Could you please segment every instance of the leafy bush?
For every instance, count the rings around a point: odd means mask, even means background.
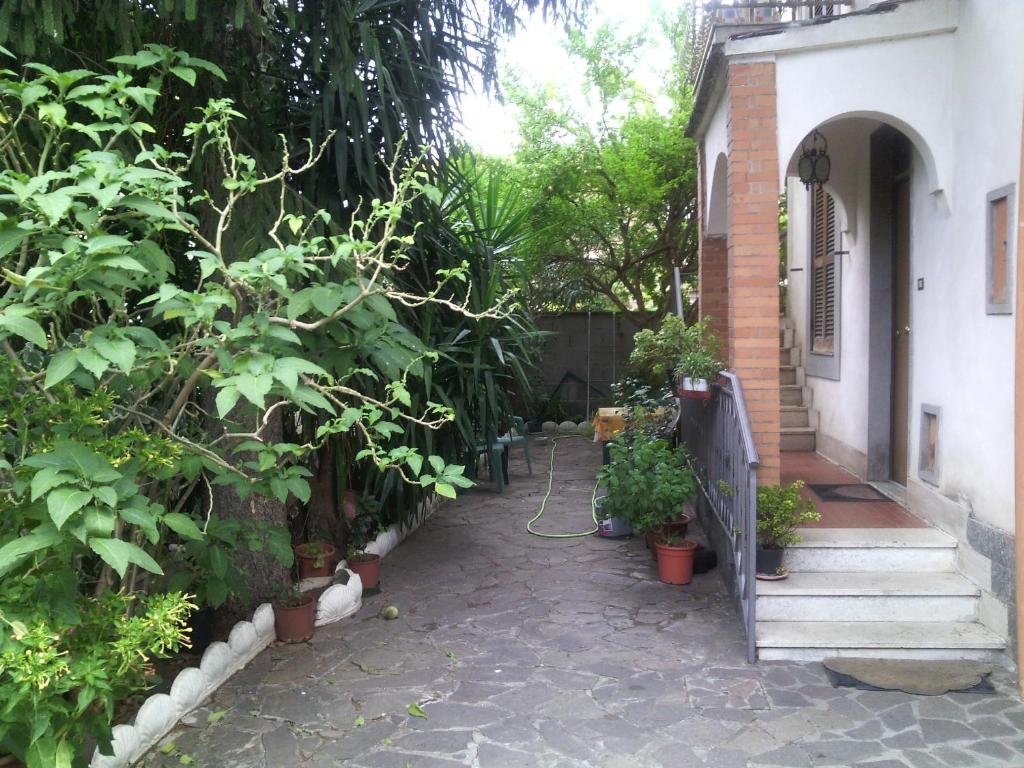
[[[710,325],[711,318],[709,317],[688,327],[684,330],[685,350],[675,359],[674,368],[675,375],[695,379],[704,379],[710,382],[714,381],[724,366],[720,360],[719,342],[716,335]]]
[[[696,489],[694,477],[685,460],[685,449],[672,449],[667,440],[651,438],[640,432],[627,436],[617,436],[609,445],[611,462],[598,471],[598,482],[606,488],[607,493],[602,506],[602,513],[608,517],[623,517],[629,520],[636,529],[643,532],[680,517],[683,503],[694,496]]]
[[[665,318],[657,332],[645,328],[634,335],[634,348],[629,362],[653,382],[660,382],[673,375],[713,380],[722,368],[718,339],[710,325],[711,317],[687,326],[679,316],[670,315]]]
[[[788,485],[771,485],[759,487],[757,491],[757,545],[764,549],[780,549],[799,542],[799,538],[794,529],[804,523],[820,520],[820,516],[812,502],[802,497],[799,492],[804,485],[803,481],[796,481]]]
[[[201,71],[223,76],[214,65],[159,45],[112,60],[116,73],[60,72],[40,63],[0,72],[0,397],[5,406],[0,419],[0,620],[11,630],[0,639],[0,746],[34,768],[83,763],[77,751],[91,735],[106,749],[114,699],[141,686],[148,656],[175,650],[191,603],[180,593],[146,596],[162,589],[164,569],[184,557],[194,574],[209,565],[213,578],[188,583],[211,604],[224,598],[233,534],[185,502],[214,486],[230,486],[243,500],[259,496],[308,501],[307,458],[333,436],[351,435],[364,459],[420,488],[450,496],[469,483],[461,468],[392,440],[407,429],[435,430],[454,419],[453,407],[433,401],[412,403],[410,382],[427,374],[437,355],[398,322],[396,308],[440,307],[473,320],[507,316],[507,299],[472,305],[465,263],[438,271],[422,291],[398,285],[414,235],[398,232],[404,210],[417,198],[441,199],[416,168],[393,169],[394,196],[367,202],[342,231],[324,211],[310,211],[288,194],[288,181],[314,165],[323,147],[307,146],[297,166],[283,148],[280,168],[266,173],[234,141],[242,117],[227,100],[210,101],[182,133],[155,141],[146,118],[160,108],[165,78],[192,83]],[[255,201],[272,204],[276,217],[262,241],[235,237],[235,228]],[[291,442],[272,439],[272,425],[303,411],[315,424]],[[355,361],[375,354],[379,370],[364,369]],[[207,412],[200,404],[203,389],[216,393]],[[269,545],[287,534],[257,531]],[[360,384],[368,378],[379,385],[371,396]],[[290,563],[291,548],[274,545]]]

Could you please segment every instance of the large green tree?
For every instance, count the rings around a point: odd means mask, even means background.
[[[508,90],[520,113],[521,146],[514,158],[517,175],[534,200],[533,221],[540,235],[523,251],[530,304],[537,309],[614,308],[643,323],[649,311],[660,315],[670,308],[672,267],[678,266],[686,279],[696,273],[696,155],[693,143],[683,135],[691,104],[678,67],[672,65],[665,94],[651,93],[634,79],[632,68],[645,37],[621,37],[606,25],[589,35],[570,33],[568,50],[584,67],[587,99],[584,106],[552,88],[529,89],[517,84]],[[673,42],[682,39],[682,22],[664,28]]]
[[[109,57],[133,53],[146,43],[160,43],[213,61],[226,73],[226,79],[173,77],[163,86],[168,95],[147,118],[159,140],[171,149],[184,149],[181,129],[210,98],[231,98],[249,118],[232,126],[234,138],[260,168],[272,168],[278,163],[281,135],[296,159],[331,136],[322,161],[302,176],[288,176],[285,193],[293,210],[326,211],[343,227],[361,201],[390,198],[394,189],[390,169],[396,161],[408,161],[427,148],[425,169],[435,183],[446,177],[459,94],[474,83],[486,85],[493,81],[496,42],[528,12],[542,12],[565,22],[588,4],[585,0],[203,0],[4,0],[0,2],[0,42],[24,59],[36,56],[59,69],[77,67],[113,72]],[[338,438],[308,460],[317,473],[308,510],[292,508],[291,521],[308,531],[319,528],[337,537],[338,494],[348,486],[392,500],[392,509],[409,511],[420,498],[390,472],[381,475],[355,459],[363,445],[358,440]],[[407,248],[408,263],[392,280],[413,292],[431,284],[438,269],[452,268],[473,257],[440,208],[422,198],[403,208],[399,232],[415,238]],[[259,189],[240,203],[233,226],[224,234],[225,258],[231,261],[267,247],[267,232],[277,215],[278,195]],[[460,367],[442,392],[431,376],[410,382],[410,397],[421,405],[479,382],[492,389],[487,398],[496,403],[503,359],[486,354],[469,367]],[[428,347],[437,346],[478,324],[442,306],[429,312],[397,306],[395,320]],[[464,452],[468,432],[496,430],[498,407],[486,410],[487,423],[436,432],[409,427],[398,440],[453,459]],[[214,487],[216,506],[245,521],[256,517],[280,525],[290,516],[283,504],[272,499],[252,505],[229,488]],[[350,361],[364,391],[385,397],[380,380],[390,380],[396,362],[384,351],[371,350]],[[215,162],[189,167],[190,181],[203,188],[219,186],[221,170]],[[201,378],[188,397],[209,412],[216,392]],[[208,239],[217,218],[206,211],[198,224]],[[277,411],[268,427],[278,437],[289,439]],[[190,267],[183,250],[168,254],[182,270]],[[270,562],[256,563],[250,570],[273,570]],[[206,505],[201,487],[191,503]]]

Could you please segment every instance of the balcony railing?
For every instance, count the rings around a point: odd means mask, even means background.
[[[709,41],[715,28],[725,26],[748,27],[796,22],[809,22],[822,17],[839,16],[849,11],[853,4],[850,0],[841,0],[834,2],[825,2],[821,0],[705,0],[693,0],[691,8],[688,75],[687,80],[691,85],[695,83],[707,51]]]
[[[707,532],[716,550],[724,550],[726,562],[721,564],[739,607],[746,635],[748,663],[756,660],[755,629],[756,583],[755,566],[758,455],[754,442],[740,380],[735,374],[723,372],[719,375],[727,383],[713,386],[714,393],[710,401],[681,399],[680,432],[696,474],[704,508],[711,511],[721,530]]]

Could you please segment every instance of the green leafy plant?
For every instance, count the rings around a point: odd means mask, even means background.
[[[223,519],[211,513],[202,530],[189,519],[189,524],[180,523],[177,533],[183,541],[178,547],[169,551],[164,565],[171,573],[166,586],[169,591],[184,591],[195,595],[199,606],[220,607],[229,599],[248,600],[249,590],[245,580],[238,578],[241,564],[239,557],[244,551],[255,552],[267,551],[282,566],[289,567],[293,564],[293,554],[288,533],[284,529],[256,520],[246,525],[235,519]]]
[[[652,438],[641,432],[625,436],[620,435],[611,441],[609,449],[611,461],[598,472],[598,482],[607,489],[601,510],[606,517],[623,517],[629,520],[635,529],[645,532],[681,516],[683,503],[694,496],[696,487],[693,475],[685,462],[685,449],[672,449],[667,440]]]
[[[711,318],[707,317],[686,328],[683,333],[684,339],[683,349],[674,362],[674,372],[676,376],[688,377],[695,380],[702,379],[712,383],[724,366],[720,360],[719,342],[711,324]]]
[[[0,640],[0,749],[21,758],[29,768],[84,766],[87,762],[80,748],[92,738],[97,739],[101,750],[109,752],[114,705],[123,697],[145,687],[152,657],[170,654],[188,642],[182,626],[193,605],[178,592],[144,598],[108,592],[96,599],[65,603],[61,616],[52,614],[39,589],[54,586],[58,578],[32,572],[20,580],[4,584],[4,605],[0,612],[0,621],[4,625]],[[16,614],[9,606],[11,600],[19,607]]]
[[[437,306],[469,323],[505,317],[512,297],[501,295],[493,305],[473,298],[466,263],[421,273],[421,289],[400,282],[416,234],[399,230],[405,213],[416,201],[441,199],[416,164],[390,167],[393,195],[369,200],[340,228],[327,212],[296,204],[287,183],[315,165],[325,146],[305,146],[299,163],[284,144],[271,170],[237,147],[242,116],[227,99],[210,100],[178,133],[156,136],[148,120],[165,106],[161,95],[170,79],[188,84],[202,73],[222,74],[216,65],[152,44],[136,54],[112,60],[113,74],[56,70],[40,62],[0,73],[0,401],[5,404],[0,420],[0,613],[10,626],[33,628],[33,637],[81,636],[103,649],[124,641],[129,628],[141,656],[172,650],[167,622],[183,622],[192,605],[176,592],[161,603],[143,597],[162,589],[171,544],[182,545],[195,570],[208,564],[214,577],[192,582],[208,604],[226,597],[227,537],[208,542],[196,500],[227,488],[253,508],[267,498],[299,505],[310,499],[307,460],[332,438],[354,443],[354,458],[421,490],[450,496],[468,484],[459,465],[397,440],[406,430],[433,432],[451,423],[456,411],[441,398],[413,401],[412,392],[439,356],[398,322],[398,312]],[[103,675],[114,696],[142,684],[118,655],[80,651],[93,661],[88,675],[66,677],[67,687],[45,685],[0,713],[0,747],[35,768],[64,764],[65,734],[92,735],[107,750],[112,706],[95,713],[89,680]],[[108,620],[81,630],[96,605],[111,594],[123,595],[124,622]],[[248,205],[269,204],[268,228],[250,240],[239,236]],[[23,685],[24,671],[3,657],[0,687]],[[310,427],[282,440],[283,423],[306,416]],[[282,513],[274,540],[292,557]],[[356,362],[374,354],[388,358],[373,370]],[[162,627],[159,644],[138,628]],[[46,728],[58,710],[67,722]]]
[[[688,330],[683,318],[673,315],[668,315],[663,320],[657,331],[646,328],[639,331],[634,335],[634,347],[629,360],[630,364],[642,372],[648,381],[660,385],[673,370],[675,363],[691,349],[692,335]]]
[[[804,487],[803,481],[796,481],[788,485],[771,485],[759,487],[757,491],[757,545],[764,549],[781,549],[796,543],[800,540],[794,529],[804,523],[820,520],[820,516],[812,502],[801,496],[800,489]]]

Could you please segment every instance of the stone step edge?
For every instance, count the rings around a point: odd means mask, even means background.
[[[800,541],[790,546],[794,548],[844,549],[848,548],[907,549],[957,549],[957,539],[933,528],[797,528]]]
[[[755,634],[757,646],[767,648],[845,648],[950,649],[954,648],[1000,650],[1006,648],[1006,640],[977,622],[756,622]]]
[[[963,576],[953,571],[889,572],[848,572],[794,572],[786,579],[778,581],[757,581],[757,597],[883,597],[978,597],[980,589]],[[886,580],[887,585],[877,584]]]

